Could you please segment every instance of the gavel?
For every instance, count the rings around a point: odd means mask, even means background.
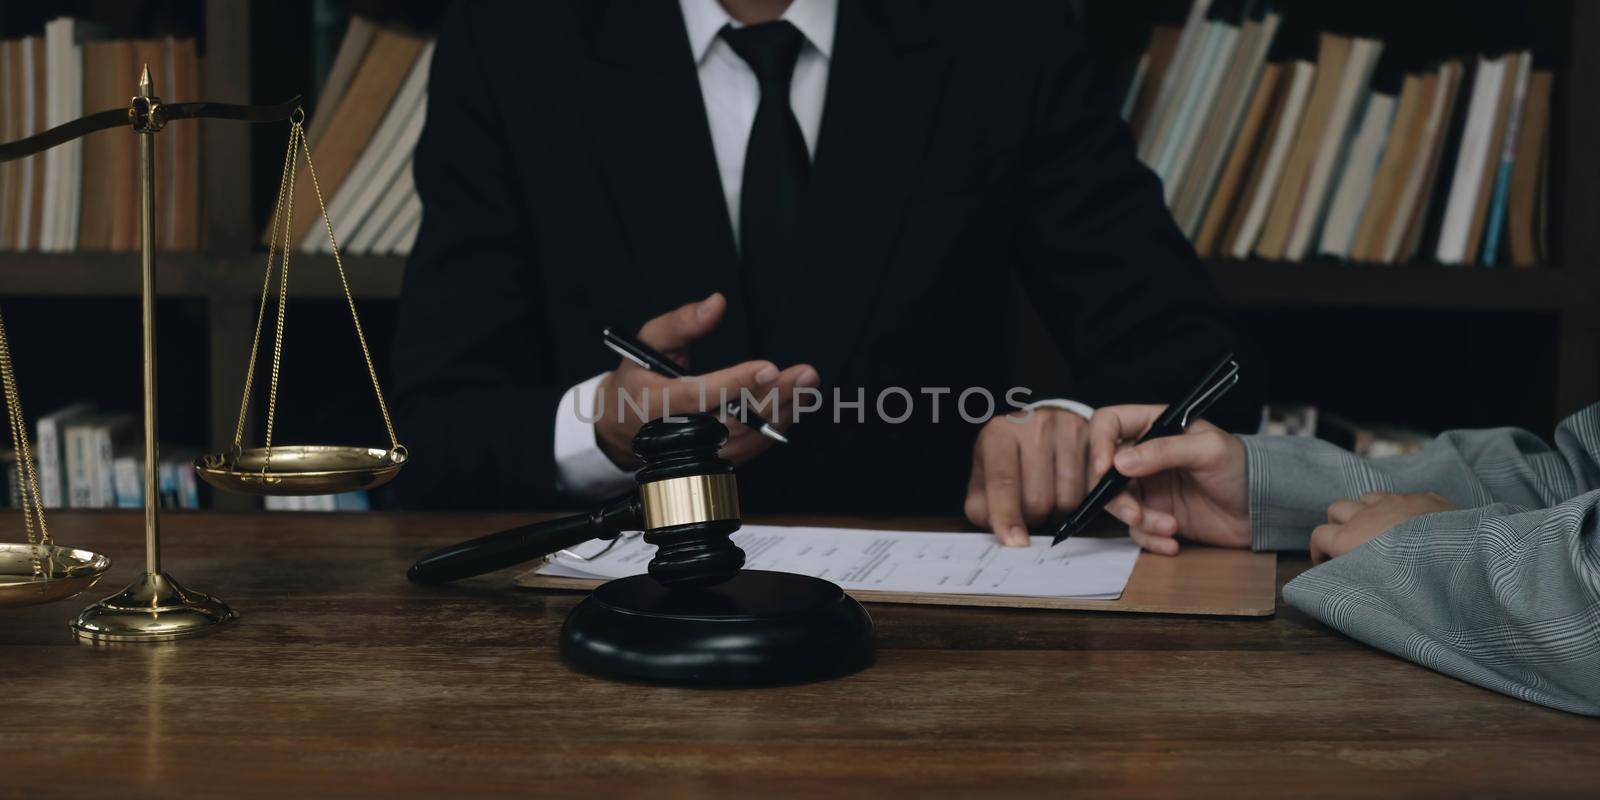
[[[671,421],[663,418],[646,423],[635,436],[631,449],[646,466],[637,473],[638,491],[609,502],[596,511],[513,528],[434,551],[411,565],[407,577],[414,582],[432,584],[449,582],[497,570],[555,553],[594,539],[613,539],[626,530],[645,530],[644,540],[659,549],[649,565],[649,575],[667,587],[711,586],[731,579],[744,566],[745,553],[728,538],[740,527],[740,510],[733,464],[717,456],[728,435],[725,427],[710,415],[694,414]]]
[[[503,531],[432,552],[411,566],[407,577],[419,584],[440,584],[512,566],[596,539],[613,539],[625,531],[643,529],[645,541],[658,547],[646,574],[615,579],[598,587],[572,610],[561,629],[560,652],[579,669],[608,677],[680,684],[768,684],[820,680],[855,672],[873,661],[874,626],[864,607],[831,582],[816,577],[744,568],[746,555],[729,537],[741,527],[740,508],[733,465],[717,456],[728,430],[711,415],[696,414],[647,422],[635,436],[631,448],[646,466],[637,473],[638,491],[609,502],[595,511]]]

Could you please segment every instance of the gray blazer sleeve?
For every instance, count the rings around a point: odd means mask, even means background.
[[[1380,459],[1364,459],[1323,441],[1298,437],[1242,437],[1246,451],[1253,545],[1256,550],[1306,550],[1312,529],[1327,521],[1327,508],[1335,500],[1358,497],[1369,491],[1404,493],[1436,491],[1461,508],[1477,508],[1496,503],[1542,509],[1600,487],[1600,406],[1599,402],[1566,419],[1558,428],[1554,449],[1530,432],[1510,428],[1446,432],[1416,454]]]
[[[1368,461],[1329,446],[1264,439],[1247,441],[1256,547],[1305,547],[1310,528],[1326,520],[1326,503],[1370,491],[1439,491],[1465,510],[1416,517],[1349,553],[1302,574],[1283,588],[1288,604],[1361,641],[1442,672],[1515,697],[1582,714],[1600,715],[1600,403],[1564,421],[1553,450],[1520,430],[1447,433],[1418,455]]]

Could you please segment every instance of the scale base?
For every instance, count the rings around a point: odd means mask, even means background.
[[[158,643],[204,635],[236,620],[237,616],[224,602],[204,594],[187,590],[167,574],[146,572],[124,590],[85,609],[71,624],[74,633],[82,640],[93,643]]]
[[[831,582],[803,575],[746,569],[724,583],[701,589],[668,589],[647,574],[614,580],[599,587],[570,613],[561,631],[561,653],[580,670],[606,677],[647,682],[695,685],[769,685],[825,680],[849,674],[868,666],[873,659],[874,624],[864,608]]]

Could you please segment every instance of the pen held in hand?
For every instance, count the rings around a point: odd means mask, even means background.
[[[1233,354],[1228,352],[1181,401],[1171,404],[1139,440],[1139,444],[1161,437],[1182,434],[1194,419],[1198,418],[1239,381],[1239,366]],[[1130,479],[1111,467],[1075,511],[1059,528],[1052,542],[1053,546],[1082,531],[1107,503],[1125,490]]]
[[[671,378],[680,379],[686,377],[685,373],[667,356],[632,338],[616,332],[614,328],[608,327],[601,332],[605,346],[644,369]],[[779,443],[788,443],[788,439],[768,421],[753,413],[746,414],[740,401],[729,401],[723,409],[728,417],[742,421],[756,429],[762,434]]]

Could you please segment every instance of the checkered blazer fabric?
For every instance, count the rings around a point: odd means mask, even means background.
[[[1306,549],[1312,528],[1325,522],[1328,504],[1371,491],[1441,493],[1463,510],[1417,516],[1347,554],[1309,570],[1284,587],[1285,601],[1353,638],[1444,673],[1514,697],[1581,714],[1600,716],[1600,403],[1567,418],[1558,429],[1554,449],[1524,430],[1504,429],[1446,432],[1418,454],[1367,460],[1321,441],[1284,437],[1245,437],[1255,549]]]

